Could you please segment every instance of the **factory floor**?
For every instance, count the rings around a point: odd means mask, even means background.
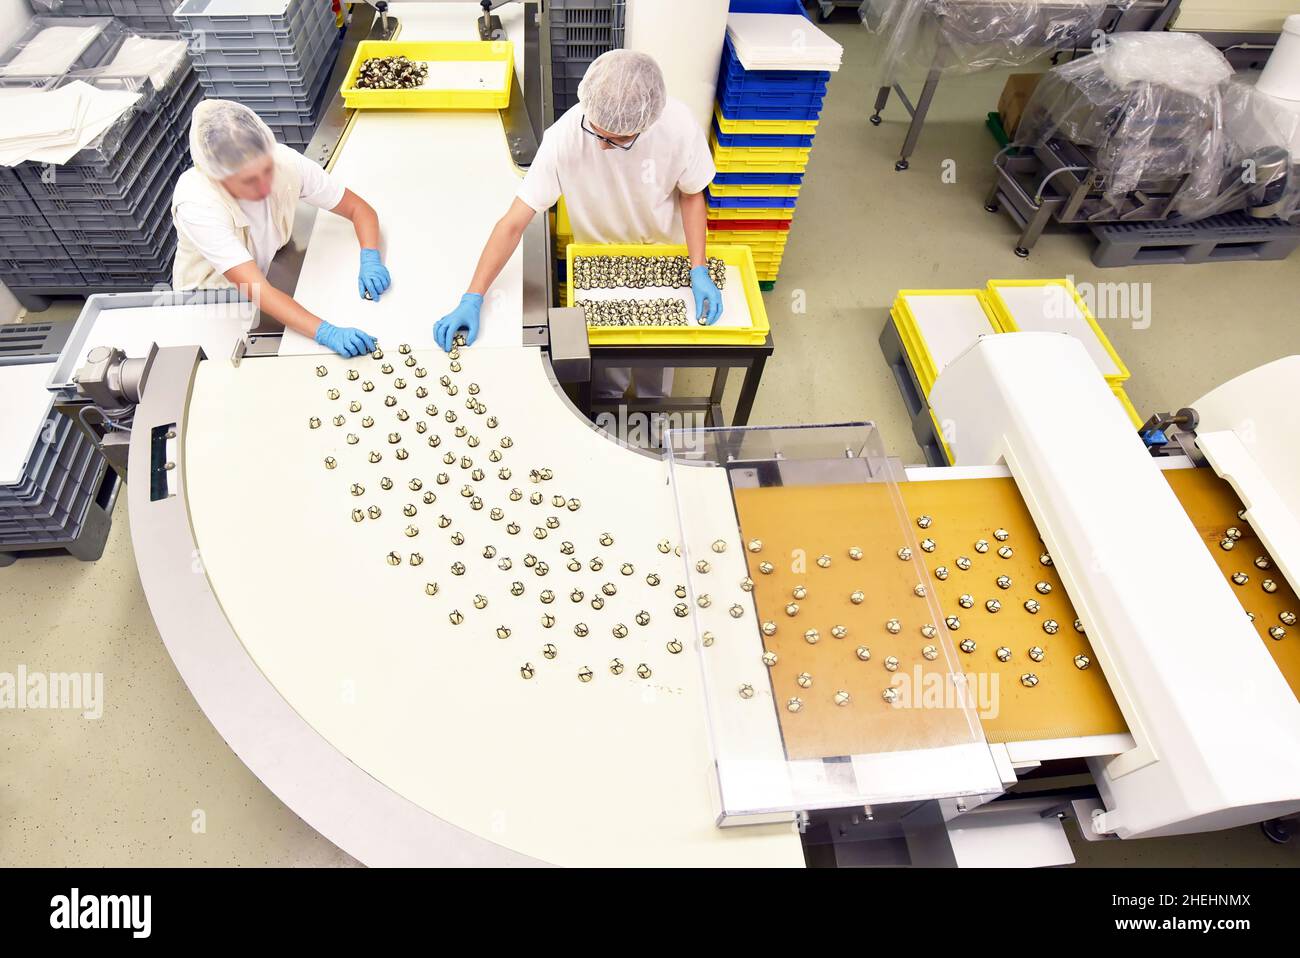
[[[845,66],[833,79],[777,288],[765,297],[776,343],[750,422],[758,425],[872,419],[880,425],[888,448],[908,462],[921,461],[896,387],[876,342],[897,289],[982,286],[988,278],[1075,277],[1078,282],[1137,283],[1151,301],[1150,322],[1104,321],[1104,328],[1133,374],[1127,392],[1140,412],[1179,408],[1228,378],[1285,354],[1300,352],[1295,304],[1300,282],[1300,254],[1282,262],[1097,270],[1089,261],[1089,242],[1077,235],[1047,234],[1026,261],[1012,255],[1016,233],[1007,217],[982,210],[995,145],[982,120],[996,106],[1006,73],[988,73],[943,82],[908,173],[894,173],[893,163],[905,131],[903,107],[892,101],[879,128],[866,122],[874,95],[874,41],[853,17],[838,18],[826,28],[845,48]],[[123,496],[104,555],[95,564],[66,559],[26,559],[0,572],[0,670],[103,672],[106,676],[104,716],[91,722],[64,711],[0,711],[0,861],[7,865],[357,865],[288,809],[249,772],[202,715],[172,664],[153,625],[136,571]],[[1300,839],[1285,847],[1270,843],[1256,826],[1206,835],[1128,842],[1084,842],[1068,828],[1081,866],[1300,866]],[[60,304],[38,318],[75,317],[76,309]],[[675,388],[684,392],[699,377],[681,375]],[[955,183],[941,177],[948,160],[955,161]]]

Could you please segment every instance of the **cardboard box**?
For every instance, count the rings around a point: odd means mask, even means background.
[[[1024,73],[1009,75],[998,103],[998,111],[1004,130],[1009,137],[1014,138],[1018,126],[1031,96],[1043,75],[1039,73]]]

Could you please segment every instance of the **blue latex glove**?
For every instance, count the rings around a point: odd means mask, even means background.
[[[723,303],[722,293],[710,277],[707,266],[701,265],[691,269],[690,274],[692,292],[696,302],[697,319],[708,325],[714,324],[722,317]]]
[[[478,333],[480,324],[480,312],[483,301],[483,295],[472,293],[466,293],[462,297],[457,307],[434,325],[434,341],[445,351],[450,351],[456,334],[462,330],[466,330],[466,345],[473,345]]]
[[[335,326],[322,320],[315,335],[316,342],[327,347],[344,357],[352,357],[374,351],[376,347],[375,342],[371,336],[356,328]]]
[[[374,249],[365,248],[360,251],[360,266],[358,278],[358,290],[361,297],[379,301],[382,293],[386,291],[392,283],[389,272],[382,262],[379,251]]]

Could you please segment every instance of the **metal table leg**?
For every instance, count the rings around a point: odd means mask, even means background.
[[[748,424],[767,357],[766,353],[756,352],[746,370],[733,420],[733,426],[744,426]]]
[[[941,68],[935,64],[929,72],[920,96],[915,106],[911,110],[912,117],[899,158],[895,165],[895,171],[906,171],[909,167],[909,159],[916,146],[941,75]]]
[[[888,102],[891,89],[889,85],[879,87],[874,107],[874,111],[869,119],[872,126],[878,126],[882,123],[881,114]]]

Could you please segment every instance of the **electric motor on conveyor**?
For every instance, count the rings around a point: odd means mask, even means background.
[[[771,289],[779,273],[831,73],[818,69],[746,70],[733,40],[734,30],[745,28],[732,17],[724,44],[710,142],[717,174],[706,193],[711,243],[750,245],[763,289]],[[805,21],[808,32],[817,29]]]

